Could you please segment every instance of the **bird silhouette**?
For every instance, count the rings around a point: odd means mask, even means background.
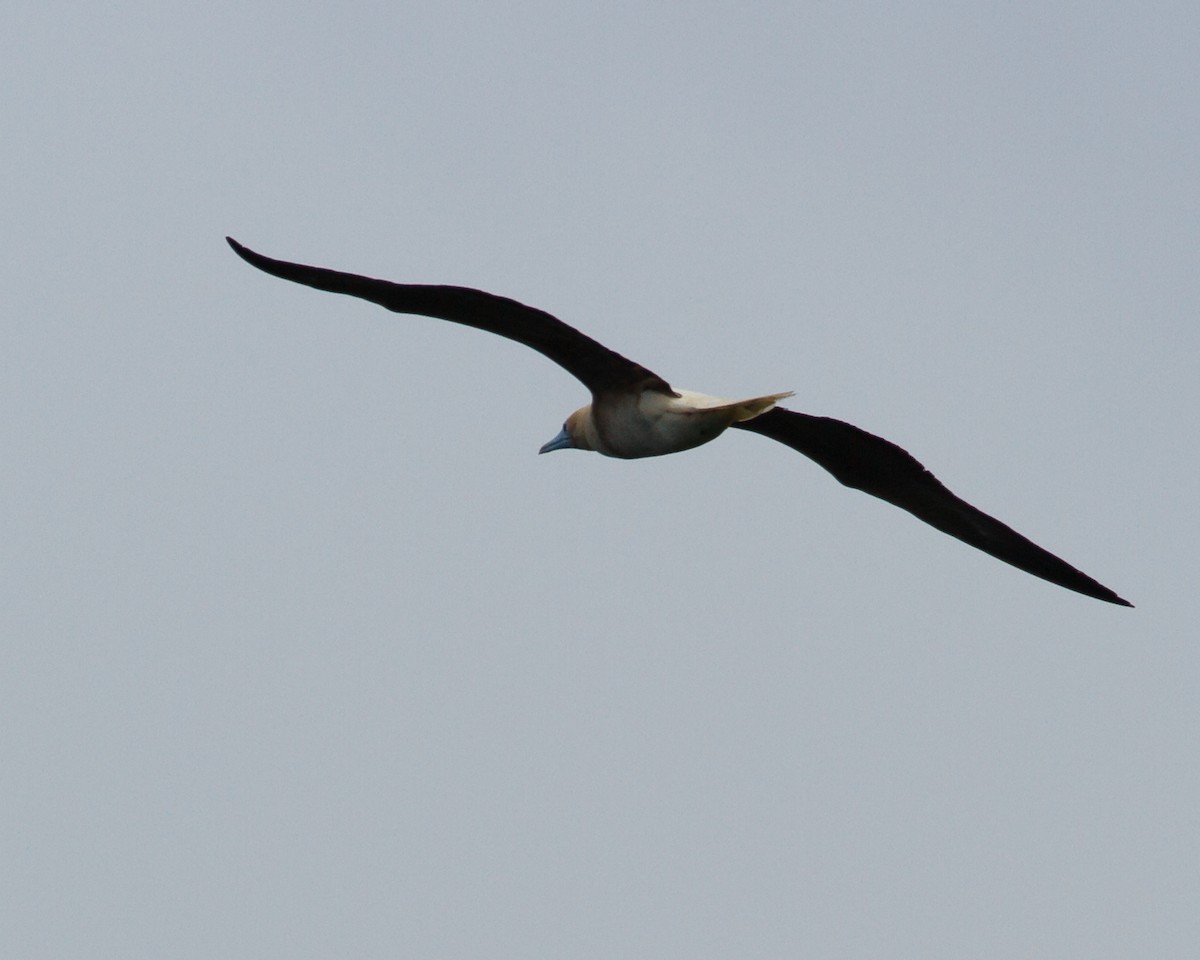
[[[615,352],[548,313],[501,296],[460,286],[403,284],[269,258],[226,237],[233,250],[248,263],[269,274],[321,290],[359,297],[398,313],[425,315],[473,327],[517,341],[543,354],[579,379],[591,393],[591,403],[570,414],[558,435],[540,448],[542,453],[563,449],[592,450],[611,457],[631,459],[675,453],[709,442],[731,427],[773,439],[812,459],[843,484],[883,499],[947,534],[1035,576],[1084,595],[1122,606],[1133,605],[1084,573],[955,495],[915,458],[899,446],[840,420],[788,410],[776,405],[792,393],[775,393],[733,401],[672,388],[662,377]]]

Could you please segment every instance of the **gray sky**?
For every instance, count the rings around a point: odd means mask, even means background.
[[[1200,949],[1196,484],[1200,126],[1196,10],[1186,3],[492,4],[24,4],[0,34],[4,251],[0,729],[0,953],[7,957],[1194,958]],[[684,387],[728,396],[795,389],[794,408],[843,418],[906,446],[956,491],[1137,603],[1132,612],[1079,596],[1020,573],[836,482],[804,458],[755,436],[734,435],[680,456],[636,462],[535,451],[586,398],[580,385],[539,355],[497,338],[297,287],[250,270],[222,242],[227,232],[267,254],[400,280],[474,285],[546,308]]]

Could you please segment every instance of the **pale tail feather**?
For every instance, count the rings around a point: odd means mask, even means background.
[[[753,419],[773,408],[778,401],[793,396],[795,392],[789,391],[780,393],[742,400],[727,404],[725,408],[730,410],[734,416],[734,422],[740,422]]]

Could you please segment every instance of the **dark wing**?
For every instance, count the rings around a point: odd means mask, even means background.
[[[318,289],[360,297],[398,313],[419,314],[462,324],[512,339],[538,351],[574,375],[595,394],[622,389],[640,388],[671,392],[668,384],[650,371],[620,355],[549,314],[515,301],[474,289],[454,286],[402,284],[321,268],[282,261],[263,256],[226,237],[231,247],[245,261],[269,274]]]
[[[816,461],[843,484],[880,498],[907,511],[941,531],[1029,573],[1066,588],[1110,603],[1132,606],[1128,601],[1005,525],[957,497],[912,456],[897,445],[844,422],[776,408],[756,418],[733,426],[779,441]]]

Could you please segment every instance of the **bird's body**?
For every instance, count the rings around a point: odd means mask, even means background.
[[[598,397],[593,403],[576,411],[568,418],[560,435],[544,446],[542,452],[569,447],[595,451],[610,457],[633,459],[670,454],[690,449],[713,440],[734,423],[751,419],[770,409],[779,400],[793,395],[789,392],[737,401],[731,401],[685,390],[671,391],[644,389],[637,392],[615,392]],[[572,441],[554,445],[561,439]]]
[[[990,516],[958,498],[903,448],[842,421],[786,410],[776,405],[791,393],[774,393],[735,402],[672,388],[665,380],[543,311],[485,292],[462,287],[401,284],[268,258],[227,238],[232,248],[249,263],[270,274],[319,289],[361,297],[395,312],[426,315],[467,325],[523,343],[548,357],[578,378],[592,393],[592,402],[569,416],[559,434],[541,448],[541,452],[570,448],[595,451],[611,457],[631,459],[676,453],[707,443],[731,427],[765,436],[795,449],[821,465],[844,484],[890,502],[940,530],[1025,571],[1066,588],[1110,603],[1133,606],[1116,593]]]

